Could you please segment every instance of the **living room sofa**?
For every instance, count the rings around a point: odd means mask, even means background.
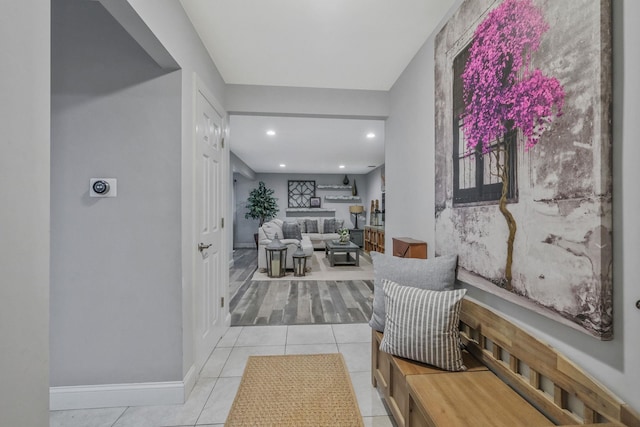
[[[302,236],[307,236],[310,240],[314,249],[325,250],[325,242],[338,239],[339,235],[336,231],[344,226],[344,220],[338,219],[331,217],[297,217],[288,221],[295,221],[299,224]],[[314,221],[317,225],[317,230],[309,228],[309,225],[313,226]]]
[[[292,255],[297,248],[299,242],[307,258],[307,265],[310,269],[311,261],[311,256],[315,249],[324,250],[326,241],[339,239],[339,235],[336,231],[344,226],[344,220],[337,219],[332,217],[296,217],[284,221],[280,219],[274,219],[263,224],[258,231],[258,268],[262,271],[266,271],[267,266],[266,247],[272,240],[276,234],[279,240],[287,246],[286,268],[293,268],[293,262]],[[285,223],[288,225],[297,224],[299,233],[298,237],[284,231],[291,230],[291,227],[286,227]]]
[[[293,253],[296,251],[299,243],[307,259],[307,269],[310,269],[311,263],[311,258],[314,248],[309,237],[305,235],[296,236],[300,238],[285,238],[283,229],[284,221],[277,219],[266,222],[258,229],[258,269],[263,272],[267,269],[266,247],[272,242],[276,235],[281,242],[287,246],[286,261],[286,269],[293,269]]]

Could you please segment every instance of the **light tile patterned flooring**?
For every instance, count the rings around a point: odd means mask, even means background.
[[[182,405],[175,405],[58,411],[51,411],[50,418],[50,427],[127,427],[222,426],[235,396],[248,355],[304,354],[341,352],[344,356],[358,400],[365,427],[385,427],[393,425],[377,392],[370,383],[370,350],[371,330],[367,324],[336,324],[331,325],[259,326],[230,328],[218,343],[202,371],[199,380],[186,403]]]

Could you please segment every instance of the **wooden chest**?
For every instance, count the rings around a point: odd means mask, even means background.
[[[393,238],[393,256],[405,258],[416,258],[427,259],[427,243],[423,241],[418,240],[406,237],[401,237],[399,238]]]

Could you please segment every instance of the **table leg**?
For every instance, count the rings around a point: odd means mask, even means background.
[[[359,252],[360,252],[358,248],[355,252],[356,254],[356,258],[355,256],[356,260],[355,265],[358,266],[359,266]]]

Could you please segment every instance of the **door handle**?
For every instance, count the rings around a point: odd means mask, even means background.
[[[212,244],[208,244],[200,243],[198,245],[198,250],[201,252],[206,249],[207,249],[212,246]]]

